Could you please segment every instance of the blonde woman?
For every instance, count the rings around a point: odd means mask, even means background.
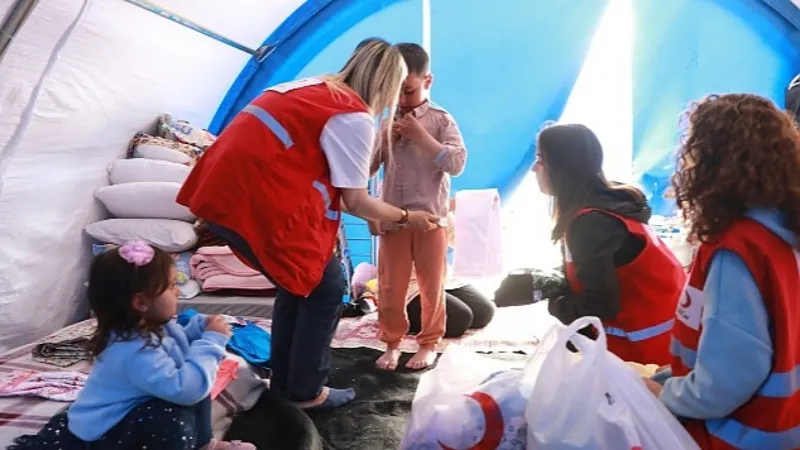
[[[369,166],[376,133],[375,120],[394,110],[407,70],[399,51],[387,43],[372,42],[358,48],[339,73],[286,83],[269,88],[238,114],[194,168],[178,196],[178,202],[188,207],[228,244],[243,261],[269,278],[279,289],[273,312],[271,354],[272,376],[271,389],[305,409],[330,409],[349,403],[355,396],[353,389],[333,389],[325,386],[330,369],[330,344],[338,323],[345,286],[341,267],[333,253],[342,210],[361,218],[396,222],[423,230],[433,228],[439,219],[428,213],[397,208],[370,197],[367,190]]]

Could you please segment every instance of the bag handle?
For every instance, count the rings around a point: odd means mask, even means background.
[[[594,352],[607,350],[607,340],[604,328],[599,318],[592,316],[587,317],[582,317],[577,319],[564,329],[559,332],[558,343],[565,346],[568,342],[572,342],[577,349],[586,356]],[[597,340],[593,341],[580,334],[580,330],[592,325],[598,332]]]

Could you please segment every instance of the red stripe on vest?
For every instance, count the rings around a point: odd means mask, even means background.
[[[367,112],[368,108],[355,92],[345,89],[334,92],[325,84],[311,84],[301,81],[282,85],[266,91],[238,114],[198,162],[183,185],[177,200],[199,217],[236,232],[249,244],[262,267],[280,287],[294,294],[306,296],[319,284],[326,266],[332,256],[339,227],[340,194],[331,184],[329,165],[320,144],[320,137],[328,120],[339,113]]]
[[[674,318],[675,308],[686,281],[686,274],[680,263],[666,245],[642,223],[637,220],[603,210],[587,208],[579,211],[576,217],[594,211],[606,214],[619,220],[624,224],[629,232],[644,240],[645,248],[632,262],[616,269],[620,292],[621,311],[616,318],[603,324],[607,331],[608,346],[609,350],[624,360],[647,364],[667,364],[671,361],[669,324]],[[655,336],[636,341],[608,334],[610,328],[622,330],[628,333],[644,330],[663,331]],[[566,276],[572,290],[578,294],[582,293],[583,288],[576,275],[575,265],[569,256],[567,235],[567,260],[565,267]]]
[[[770,326],[773,336],[773,365],[771,374],[783,374],[791,371],[800,364],[800,272],[796,252],[785,241],[757,222],[743,218],[736,221],[716,240],[701,245],[692,264],[689,286],[695,294],[704,287],[709,267],[716,252],[723,249],[736,253],[745,263],[758,286],[770,319]],[[732,420],[755,430],[774,433],[786,432],[800,425],[800,391],[796,391],[787,397],[768,397],[757,394],[721,423]],[[702,331],[700,320],[705,299],[703,295],[694,295],[695,300],[702,302],[700,309],[693,314],[686,314],[679,305],[673,336],[687,349],[696,351]],[[687,429],[704,450],[734,449],[739,447],[723,441],[710,434],[707,423],[702,421],[690,421],[685,423]],[[691,369],[683,364],[679,357],[675,357],[672,366],[673,376],[687,376]],[[731,370],[742,370],[747,368],[731,368]]]

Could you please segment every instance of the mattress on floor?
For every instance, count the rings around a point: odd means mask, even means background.
[[[275,297],[258,297],[217,295],[205,293],[191,299],[179,299],[178,312],[191,308],[203,314],[225,314],[233,316],[267,318],[271,318]]]
[[[35,434],[56,414],[66,408],[70,404],[34,397],[20,397],[0,397],[0,448],[5,448],[12,443],[13,439],[21,435]],[[239,361],[239,367],[236,377],[215,400],[212,405],[212,422],[215,436],[219,438],[227,431],[235,414],[252,408],[266,389],[266,381],[257,375],[256,371],[239,356],[229,353],[226,357]],[[19,370],[38,372],[71,371],[89,373],[91,368],[87,360],[65,368],[57,367],[33,360],[31,352],[38,342],[59,341],[80,335],[86,335],[88,329],[95,328],[95,319],[89,319],[62,329],[39,341],[16,348],[0,355],[0,378]],[[258,318],[252,318],[253,322],[263,327],[264,323]]]

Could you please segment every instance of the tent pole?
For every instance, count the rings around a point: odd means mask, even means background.
[[[25,21],[37,4],[39,0],[15,0],[0,24],[0,62],[11,42]]]
[[[195,31],[229,46],[252,55],[260,62],[268,51],[268,46],[264,46],[258,49],[253,49],[234,41],[214,32],[209,29],[187,19],[148,0],[122,0],[128,3],[158,15],[173,22]]]

